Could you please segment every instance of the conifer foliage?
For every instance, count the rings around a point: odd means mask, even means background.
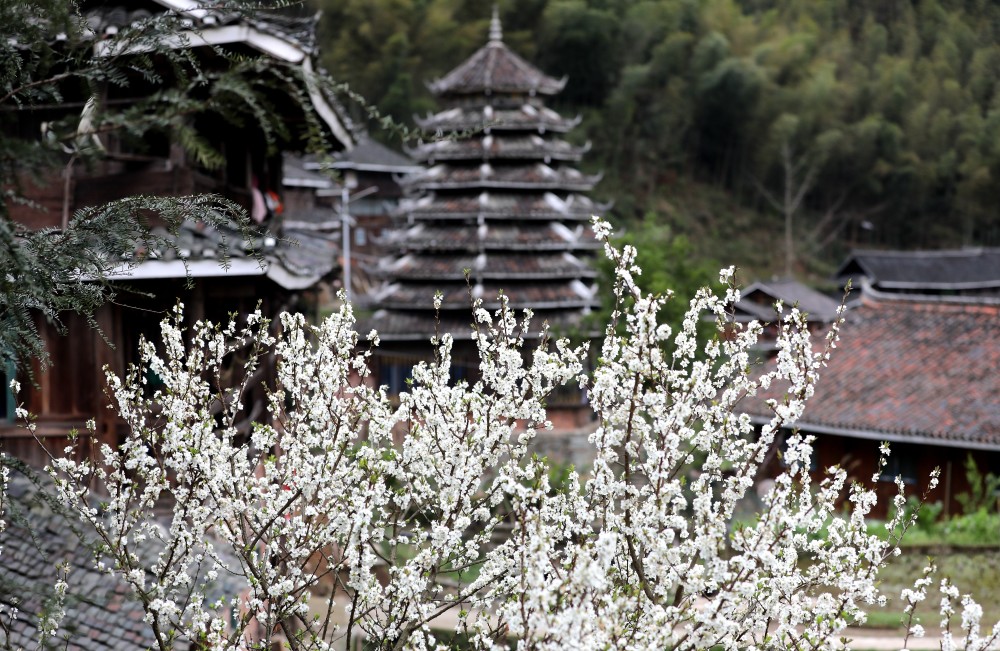
[[[171,247],[171,238],[153,234],[155,225],[174,231],[186,218],[211,223],[246,224],[246,213],[238,204],[219,196],[178,197],[134,196],[69,213],[69,174],[103,159],[108,136],[139,144],[153,136],[177,144],[203,170],[213,170],[226,160],[195,128],[197,117],[214,114],[234,124],[252,125],[273,146],[280,139],[292,139],[321,150],[324,136],[308,105],[305,87],[318,81],[304,79],[301,69],[271,57],[232,53],[220,47],[194,49],[197,32],[188,16],[172,11],[144,14],[106,31],[90,23],[78,0],[13,0],[0,3],[0,281],[0,361],[23,363],[32,358],[45,360],[45,350],[34,323],[37,313],[58,327],[61,313],[73,311],[91,318],[96,308],[115,295],[107,276],[142,261],[133,253]],[[31,184],[65,184],[62,227],[31,231],[12,218],[12,209],[25,205],[58,213],[58,208],[31,203]],[[285,116],[271,104],[275,96],[290,97],[306,117],[297,123],[300,133],[290,134]],[[254,16],[251,5],[215,3],[211,9],[221,16]],[[107,101],[108,89],[127,97],[127,101]]]
[[[499,3],[508,43],[549,75],[569,77],[560,112],[581,111],[593,150],[587,161],[607,174],[598,191],[611,197],[625,219],[655,213],[685,234],[702,236],[700,254],[726,243],[726,232],[712,221],[730,218],[701,209],[721,189],[746,211],[760,211],[750,231],[766,231],[779,239],[783,225],[764,216],[791,214],[793,245],[799,260],[828,255],[830,263],[845,252],[837,243],[932,248],[948,245],[1000,245],[993,195],[1000,163],[997,134],[1000,123],[1000,6],[980,0],[883,0],[868,2],[777,0],[510,0]],[[326,11],[324,53],[331,70],[402,122],[429,109],[425,82],[437,77],[480,44],[489,17],[482,5],[464,0],[317,0]]]
[[[656,320],[667,298],[645,295],[636,285],[635,249],[608,250],[615,263],[617,309],[611,318],[595,369],[587,371],[588,347],[544,339],[530,350],[525,339],[532,317],[471,304],[482,378],[473,383],[450,378],[452,338],[446,334],[435,340],[437,358],[414,368],[412,387],[394,400],[367,380],[375,333],[362,345],[349,304],[314,328],[299,315],[283,315],[277,332],[258,314],[227,324],[200,323],[186,332],[181,311],[163,324],[161,344],[144,343],[142,368],[109,380],[115,407],[129,431],[123,443],[91,461],[54,460],[51,469],[60,500],[99,535],[98,568],[126,582],[142,604],[159,648],[262,649],[281,638],[293,649],[352,648],[442,650],[458,637],[471,649],[576,649],[833,649],[849,623],[886,604],[877,575],[913,520],[899,507],[887,539],[868,532],[866,522],[877,494],[834,466],[817,482],[810,471],[811,438],[792,434],[782,448],[784,466],[755,521],[732,527],[735,505],[750,489],[779,430],[800,417],[838,340],[839,322],[816,346],[798,309],[781,310],[776,365],[754,371],[750,355],[763,326],[732,321],[727,310],[739,297],[729,268],[720,273],[723,292],[698,291],[676,331]],[[546,433],[546,397],[569,382],[587,388],[596,421],[589,441],[595,461],[585,474],[570,469],[555,483],[548,462],[530,453],[530,443]],[[250,342],[252,355],[240,354],[248,372],[271,352],[280,359],[268,409],[272,419],[244,435],[236,428],[245,392],[220,369]],[[960,634],[950,632],[959,591],[946,582],[941,610],[948,649],[965,637],[968,649],[996,648],[997,634],[980,629],[981,608],[963,597]],[[774,417],[757,432],[739,406],[746,400],[765,400]],[[932,569],[902,595],[911,606],[925,597]],[[696,325],[706,317],[717,325],[713,336],[700,341]],[[151,394],[144,385],[144,368],[156,373],[164,385]],[[99,497],[87,489],[96,482],[108,491]],[[223,577],[230,589],[220,596],[216,585]],[[911,635],[924,634],[911,617]]]

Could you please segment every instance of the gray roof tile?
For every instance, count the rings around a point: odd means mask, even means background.
[[[883,295],[865,296],[861,304],[849,311],[839,345],[822,371],[815,393],[798,425],[804,431],[887,440],[902,440],[940,445],[1000,450],[1000,373],[1000,302],[993,300],[939,300]],[[770,417],[768,412],[760,403],[746,408],[759,417]],[[780,395],[781,386],[771,392]]]
[[[141,603],[132,596],[130,589],[114,577],[97,571],[95,565],[93,533],[88,537],[81,523],[44,498],[51,495],[52,487],[47,478],[40,478],[40,488],[16,472],[12,472],[8,493],[10,500],[9,509],[5,516],[8,526],[0,537],[0,603],[7,607],[17,606],[20,615],[11,622],[8,640],[0,628],[0,647],[33,648],[38,640],[38,616],[57,579],[56,564],[64,560],[70,563],[65,617],[59,635],[66,640],[65,648],[70,651],[100,651],[107,649],[126,651],[156,648],[155,639],[148,625],[143,621],[144,613]],[[221,585],[219,589],[229,594],[238,589],[235,585]]]
[[[841,280],[864,277],[875,287],[882,290],[931,291],[1000,290],[1000,248],[972,248],[968,249],[929,251],[881,251],[861,250],[853,252],[841,265],[834,276]]]

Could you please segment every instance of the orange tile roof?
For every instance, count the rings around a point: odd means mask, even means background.
[[[840,344],[834,352],[827,368],[822,369],[814,398],[810,401],[798,426],[805,431],[893,441],[905,441],[983,449],[1000,449],[1000,300],[953,300],[924,297],[894,298],[882,294],[864,297],[861,305],[848,313]]]

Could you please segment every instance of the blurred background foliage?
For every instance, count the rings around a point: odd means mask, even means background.
[[[652,221],[686,238],[694,256],[736,262],[751,276],[783,271],[784,220],[793,223],[796,275],[822,277],[852,247],[1000,246],[1000,221],[996,214],[1000,157],[1000,4],[979,0],[509,0],[499,3],[506,43],[553,76],[569,75],[566,91],[551,103],[566,115],[581,114],[585,121],[572,137],[594,144],[584,167],[606,173],[596,198],[615,201],[614,214],[624,227],[649,228]],[[326,67],[387,113],[406,123],[436,106],[424,83],[439,77],[485,42],[492,3],[485,0],[310,0],[324,11],[321,40]]]

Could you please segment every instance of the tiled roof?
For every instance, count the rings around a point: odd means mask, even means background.
[[[545,74],[508,48],[497,34],[492,34],[489,42],[477,51],[469,58],[443,77],[428,85],[433,93],[440,95],[458,95],[504,93],[517,93],[553,95],[561,91],[565,85],[566,79],[557,80]]]
[[[835,275],[839,279],[866,277],[874,287],[884,290],[931,291],[1000,289],[1000,248],[977,248],[971,249],[931,251],[878,251],[862,250],[853,252],[841,265]]]
[[[523,248],[540,249],[556,249],[565,250],[586,249],[590,250],[600,248],[602,244],[596,237],[592,229],[588,225],[577,224],[570,227],[558,222],[553,222],[547,227],[524,226],[513,224],[487,224],[484,242],[484,248],[502,248],[519,249]]]
[[[797,426],[805,431],[893,441],[903,441],[971,448],[1000,449],[1000,301],[910,299],[882,294],[864,296],[861,305],[849,312],[840,343],[826,368],[821,370],[816,392]]]
[[[514,282],[502,283],[486,283],[472,287],[473,296],[482,297],[485,308],[492,309],[499,308],[498,293],[502,291],[510,298],[510,307],[517,308],[550,309],[568,307],[592,307],[598,304],[593,288],[579,281],[566,283],[522,284]],[[470,288],[463,283],[443,283],[412,285],[400,282],[387,286],[374,300],[375,306],[390,309],[427,309],[433,305],[435,294],[439,291],[443,293],[442,309],[455,310],[468,309],[470,305],[469,294]]]
[[[318,15],[300,16],[281,11],[256,11],[251,13],[227,10],[223,6],[201,0],[152,0],[163,9],[157,12],[175,12],[183,19],[185,26],[200,29],[212,28],[243,23],[269,35],[293,44],[311,53],[315,48]],[[120,29],[152,18],[155,13],[145,8],[134,8],[137,3],[121,0],[119,4],[106,3],[91,7],[84,12],[84,18],[91,33],[98,37],[116,34]]]
[[[152,249],[140,248],[124,258],[122,268],[109,276],[113,279],[129,279],[133,280],[211,276],[266,276],[284,288],[294,290],[310,287],[334,269],[336,257],[334,243],[322,235],[308,231],[285,231],[280,238],[266,231],[260,232],[245,240],[241,231],[223,226],[211,226],[203,222],[185,221],[175,236],[162,229],[153,230],[157,238]]]
[[[87,534],[76,519],[62,515],[43,499],[38,488],[22,476],[13,472],[8,489],[12,510],[5,515],[9,526],[2,535],[3,550],[0,554],[0,602],[9,608],[14,598],[19,599],[17,618],[10,622],[10,636],[7,640],[0,628],[0,645],[4,648],[35,648],[38,640],[38,614],[57,579],[56,564],[66,561],[70,564],[65,616],[60,631],[68,637],[68,643],[52,646],[73,651],[143,651],[157,646],[150,626],[143,621],[143,608],[128,587],[115,578],[96,570],[94,559],[89,547],[81,543],[74,531]],[[238,585],[226,585],[230,580],[221,572],[220,594],[207,596],[209,601],[223,594],[237,594]],[[11,517],[14,509],[23,516],[23,521]],[[43,479],[42,488],[50,485]]]
[[[472,251],[496,249],[529,251],[550,250],[558,251],[597,248],[602,245],[595,237],[592,230],[581,224],[572,229],[556,222],[546,225],[520,225],[494,222],[477,226],[470,225],[465,228],[443,227],[420,223],[408,229],[395,232],[386,238],[385,244],[405,250],[428,251]]]
[[[736,304],[737,310],[743,310],[754,318],[773,322],[775,314],[772,306],[779,300],[787,307],[797,306],[800,310],[806,313],[810,321],[829,323],[835,320],[840,302],[801,283],[792,279],[783,279],[754,283],[741,292],[742,299]]]
[[[580,118],[567,119],[548,107],[525,104],[517,108],[496,108],[490,105],[471,107],[456,107],[422,118],[415,118],[419,128],[429,132],[460,132],[470,130],[482,130],[488,133],[496,131],[534,131],[540,133],[550,132],[566,133],[579,124]]]
[[[286,152],[283,156],[282,169],[282,186],[301,187],[330,190],[334,188],[335,184],[332,178],[318,171],[318,165],[310,165],[310,160],[314,158]]]
[[[425,190],[444,189],[470,189],[485,188],[547,190],[588,191],[600,180],[599,176],[585,175],[573,168],[565,167],[553,167],[543,163],[528,165],[504,166],[484,163],[478,166],[455,166],[448,164],[435,165],[402,180],[401,185]]]
[[[363,134],[357,138],[357,142],[352,149],[335,153],[331,167],[335,169],[405,173],[415,171],[418,167],[417,163],[406,155],[394,150]]]
[[[584,195],[576,194],[561,196],[553,192],[544,192],[525,195],[500,191],[484,191],[477,194],[452,196],[446,194],[430,193],[415,199],[404,199],[399,206],[400,212],[416,219],[475,219],[481,216],[485,219],[549,220],[590,220],[593,215],[602,213],[608,207],[597,204]]]
[[[420,145],[409,152],[415,158],[432,164],[436,161],[459,160],[518,159],[543,160],[578,161],[590,147],[577,147],[558,139],[546,139],[539,135],[528,135],[516,137],[495,137],[489,133],[480,138],[460,139],[444,139]]]
[[[306,16],[297,16],[278,10],[270,11],[257,11],[249,21],[263,31],[298,44],[311,51],[316,50],[316,29],[318,25],[320,14],[316,13]]]
[[[568,252],[523,254],[497,253],[458,256],[454,255],[429,255],[409,254],[381,266],[379,270],[383,277],[405,280],[410,279],[424,279],[463,280],[467,269],[473,278],[494,279],[537,279],[548,280],[572,278],[593,278],[597,273],[586,263]]]
[[[273,256],[283,270],[287,271],[298,286],[292,287],[280,281],[275,271],[269,270],[268,277],[289,289],[300,289],[306,286],[310,286],[334,270],[339,249],[331,238],[313,232],[304,230],[283,229],[282,238],[275,250]]]
[[[427,341],[436,331],[442,334],[449,333],[457,340],[467,340],[471,338],[471,314],[459,316],[443,316],[438,322],[432,313],[407,313],[395,311],[379,310],[370,317],[359,321],[358,332],[366,333],[375,328],[382,341]],[[535,337],[539,335],[543,323],[548,323],[553,329],[562,330],[579,326],[578,319],[570,318],[564,313],[551,313],[537,311],[527,338]]]
[[[409,279],[443,279],[460,280],[465,278],[464,270],[471,270],[476,264],[476,255],[425,256],[415,255],[410,254],[387,263],[383,258],[383,263],[377,270],[382,277]]]

